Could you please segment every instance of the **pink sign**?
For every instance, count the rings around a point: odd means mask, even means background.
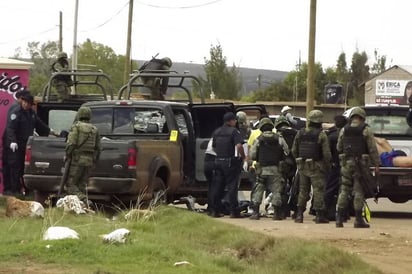
[[[3,69],[0,63],[0,138],[0,156],[4,155],[3,154],[3,139],[2,137],[6,128],[7,114],[9,108],[15,101],[15,93],[20,90],[26,89],[29,79],[29,71],[26,69]],[[4,192],[3,191],[3,184],[0,184],[0,193]],[[2,168],[2,157],[0,157],[0,168]],[[1,175],[0,182],[3,182],[2,173]]]

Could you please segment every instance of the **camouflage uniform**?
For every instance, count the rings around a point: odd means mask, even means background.
[[[150,99],[155,100],[164,100],[168,87],[169,77],[147,77],[141,76],[142,81],[145,87],[150,89]],[[149,73],[167,71],[171,69],[172,63],[171,59],[167,57],[160,59],[153,58],[149,61],[144,63],[139,69],[140,72],[144,72],[142,74],[143,76],[145,71]],[[147,93],[143,91],[142,94],[145,98],[149,99]]]
[[[323,113],[318,110],[311,110],[308,115],[309,124],[307,128],[298,131],[293,144],[292,152],[296,160],[299,174],[299,194],[297,208],[297,212],[295,222],[299,223],[303,223],[303,212],[305,211],[312,184],[313,189],[314,203],[314,208],[316,211],[315,223],[325,223],[329,222],[324,215],[324,196],[325,174],[330,169],[331,155],[328,138],[325,132],[322,131],[321,125],[323,118]]]
[[[263,118],[259,124],[259,127],[262,133],[255,141],[251,149],[251,159],[257,161],[256,166],[257,181],[255,186],[252,191],[252,195],[253,211],[251,219],[259,219],[259,208],[263,197],[264,191],[268,189],[273,194],[271,200],[275,210],[273,218],[275,220],[281,220],[280,209],[282,202],[282,198],[281,196],[284,191],[284,184],[282,175],[279,169],[280,162],[284,159],[284,156],[289,154],[289,149],[285,140],[278,134],[273,132],[272,130],[274,126],[269,118]]]
[[[71,195],[77,195],[81,200],[85,200],[86,187],[88,181],[90,168],[98,161],[100,154],[100,137],[97,128],[89,122],[91,117],[91,110],[87,107],[81,107],[78,112],[77,118],[80,119],[74,123],[70,130],[68,137],[66,148],[66,160],[71,161],[67,185],[67,192]]]
[[[365,195],[361,181],[362,179],[364,184],[369,184],[365,179],[368,175],[370,165],[375,166],[378,173],[380,160],[373,133],[369,127],[364,123],[366,115],[363,109],[358,107],[353,109],[350,115],[350,122],[340,131],[338,139],[337,148],[339,155],[341,167],[341,185],[337,205],[337,210],[336,227],[343,227],[343,218],[344,210],[348,205],[348,200],[352,193],[354,194],[354,203],[355,217],[354,228],[367,228],[370,226],[362,219],[362,211]]]
[[[281,208],[282,219],[290,216],[290,210],[296,211],[298,192],[298,180],[294,180],[296,173],[296,163],[294,158],[292,154],[286,156],[281,168],[282,175],[284,184],[284,191],[282,194],[282,210]],[[290,151],[292,148],[294,139],[297,133],[297,130],[291,127],[286,117],[280,115],[275,121],[274,125],[277,133],[282,136],[285,140]]]
[[[53,82],[52,83],[55,87],[58,94],[58,101],[62,101],[62,100],[66,99],[70,91],[69,87],[73,86],[73,82],[70,76],[68,75],[60,75],[53,78]],[[69,64],[67,59],[68,57],[66,53],[62,52],[60,53],[59,53],[57,61],[52,64],[52,71],[55,72],[68,72],[69,70]]]

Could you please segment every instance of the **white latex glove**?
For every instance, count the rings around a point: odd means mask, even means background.
[[[243,163],[243,169],[246,173],[248,170],[248,163],[249,162],[245,161]]]
[[[18,144],[13,142],[13,143],[10,144],[10,148],[14,153],[18,148]]]

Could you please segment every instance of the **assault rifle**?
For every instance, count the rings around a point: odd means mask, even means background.
[[[376,178],[374,180],[374,176],[370,173],[368,163],[369,162],[367,158],[362,156],[361,160],[359,154],[357,154],[353,152],[351,147],[348,147],[347,149],[349,153],[354,160],[354,167],[356,171],[359,175],[360,176],[360,180],[359,181],[363,189],[366,198],[367,197],[374,197],[376,203],[379,192],[379,191]]]

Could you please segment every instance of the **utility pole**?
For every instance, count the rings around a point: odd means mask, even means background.
[[[307,115],[314,107],[314,97],[315,89],[314,80],[315,58],[316,22],[316,0],[310,0],[310,18],[309,39],[308,62],[307,85],[307,92],[306,101],[307,105],[306,110]]]
[[[133,0],[129,0],[129,5],[128,24],[127,37],[126,50],[125,63],[124,68],[124,72],[123,83],[127,83],[130,76],[131,68],[131,58],[130,54],[131,50],[131,42],[132,28],[133,8]]]
[[[60,11],[59,14],[59,43],[58,48],[59,46],[59,51],[62,52],[63,50],[63,35],[62,28],[63,30],[62,23],[63,20],[61,19],[63,18],[62,11]]]
[[[75,3],[75,10],[74,27],[74,31],[73,46],[72,65],[72,70],[77,70],[77,32],[78,11],[79,0],[76,0]]]

